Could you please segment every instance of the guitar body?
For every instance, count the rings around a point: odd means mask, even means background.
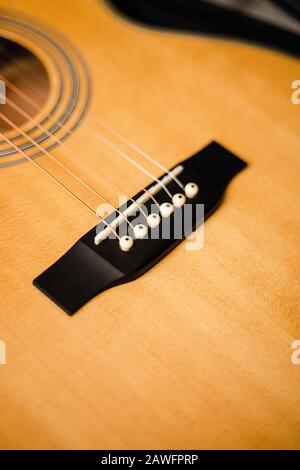
[[[3,157],[0,173],[2,194],[0,210],[1,222],[0,254],[1,258],[0,339],[6,343],[6,365],[0,365],[1,448],[97,449],[298,448],[300,440],[300,368],[291,361],[293,341],[300,338],[299,293],[299,243],[300,107],[292,103],[292,82],[300,77],[300,64],[296,59],[257,47],[214,39],[147,30],[120,19],[103,1],[85,0],[52,2],[0,0],[6,14],[36,25],[72,56],[72,44],[79,54],[72,59],[78,71],[82,95],[72,116],[74,127],[64,142],[83,158],[71,157],[60,144],[50,152],[118,206],[118,191],[100,177],[104,172],[131,196],[151,181],[91,135],[83,123],[92,122],[93,115],[102,117],[113,127],[149,152],[168,168],[191,155],[212,140],[216,140],[246,161],[249,166],[231,182],[220,208],[205,224],[205,242],[202,250],[188,251],[184,242],[138,280],[106,291],[89,302],[74,317],[69,317],[32,285],[32,280],[59,258],[97,222],[90,212],[36,167],[20,155]],[[22,44],[38,55],[49,76],[48,95],[33,119],[40,123],[49,114],[59,85],[47,52],[24,33]],[[45,155],[35,159],[90,205],[101,203]],[[11,27],[8,34],[2,23],[2,35],[17,41],[17,28]],[[28,120],[19,126],[27,132],[33,124]],[[17,131],[6,128],[5,135],[12,139]],[[89,163],[100,173],[92,172]],[[63,136],[63,125],[57,134]]]

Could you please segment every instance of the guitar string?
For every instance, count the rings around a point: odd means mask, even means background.
[[[44,132],[50,137],[54,139],[63,147],[70,153],[77,158],[84,160],[87,165],[91,167],[94,171],[98,172],[98,169],[87,160],[75,152],[71,147],[51,133],[43,126],[38,123],[36,125]],[[10,82],[2,73],[0,76],[4,78],[7,85],[17,94],[26,101],[31,104],[34,108],[38,110],[40,109],[39,105],[21,90]],[[147,215],[141,206],[137,204],[135,200],[127,195],[124,190],[108,177],[106,175],[100,174],[101,178],[106,180],[117,189],[122,193],[126,195],[127,198],[137,205],[147,219]],[[15,103],[7,98],[6,99],[7,103],[9,104],[21,114],[28,119],[34,119],[34,117],[22,109]],[[156,199],[151,193],[150,191],[143,187],[142,190],[144,192],[152,199],[155,205],[159,208],[159,204]],[[135,184],[137,182],[127,176],[125,178]],[[60,129],[63,124],[59,121],[56,121]],[[68,135],[72,135],[72,132],[68,131],[65,133]]]
[[[71,170],[67,167],[59,160],[47,150],[43,148],[40,144],[36,142],[25,132],[18,126],[16,125],[8,118],[2,113],[0,111],[0,116],[2,120],[3,120],[16,131],[21,133],[21,135],[42,151],[46,155],[54,161],[68,173],[70,174],[78,181],[97,196],[99,197],[109,205],[111,206],[114,211],[124,218],[130,227],[134,230],[134,227],[127,217],[123,215],[123,213],[114,207],[107,199],[102,196]]]
[[[184,189],[184,186],[177,177],[170,172],[167,168],[158,162],[155,158],[135,144],[130,140],[114,129],[105,121],[96,116],[94,113],[90,113],[90,116],[100,125],[121,141],[134,150],[144,158],[163,171],[168,174],[171,179],[175,181],[178,186],[182,189]],[[117,153],[124,158],[126,154],[129,158],[129,162],[134,165],[136,163],[127,153],[120,151],[115,145],[115,148],[110,147]],[[27,70],[26,66],[22,62],[18,63],[16,59],[10,58],[11,62],[16,63],[17,67],[22,67]],[[172,195],[171,194],[164,185],[162,185],[163,189],[167,192],[168,196],[172,199]],[[109,141],[103,137],[102,143],[108,146]],[[82,122],[83,126],[87,127],[87,129],[91,131],[91,127],[86,124],[88,123]],[[147,175],[159,183],[160,181],[152,175]],[[36,77],[35,81],[42,83],[41,77]],[[42,97],[44,97],[44,95],[35,89],[35,93],[36,93]],[[141,171],[145,172],[143,167],[140,164],[138,167]],[[8,56],[1,51],[0,50],[0,55],[4,55]],[[98,132],[99,136],[102,135]]]
[[[98,140],[114,151],[133,165],[155,181],[161,186],[168,196],[172,200],[173,196],[164,183],[160,180],[152,173],[146,169],[129,156],[129,155],[121,150],[115,145],[112,143],[93,128],[89,126],[85,121],[83,125],[89,129],[91,133],[93,133]]]
[[[87,204],[83,201],[72,191],[68,188],[60,181],[39,164],[16,145],[14,143],[12,140],[5,136],[5,134],[0,131],[0,136],[5,140],[8,145],[12,145],[15,149],[18,152],[25,156],[26,159],[32,163],[38,168],[52,180],[70,194],[86,208],[95,216],[100,220],[108,227],[110,228],[118,240],[120,240],[120,237],[111,225],[103,218],[99,215]],[[0,118],[1,117],[2,113],[0,113]]]
[[[146,159],[158,167],[174,180],[180,188],[184,190],[184,186],[176,176],[172,174],[169,170],[152,157],[148,152],[144,151],[141,147],[134,143],[126,137],[116,130],[109,125],[101,117],[101,119],[93,113],[90,114],[96,123],[97,123],[121,141],[134,150]]]
[[[109,141],[109,140],[104,138],[100,133],[92,128],[86,123],[82,121],[82,125],[86,127],[89,131],[93,133],[96,137],[100,141],[120,156],[125,159],[134,166],[149,177],[157,182],[163,189],[172,201],[172,195],[165,185],[157,178],[152,173],[145,169],[142,165],[138,164],[135,160],[126,153],[122,151],[116,146]],[[17,67],[20,67],[16,60],[11,59],[11,61],[16,63]],[[38,82],[40,79],[37,77],[36,81]],[[174,178],[171,173],[172,180]],[[70,116],[71,112],[67,115]],[[21,63],[20,65],[25,66]]]
[[[80,155],[58,138],[49,132],[45,127],[38,123],[36,123],[37,127],[49,137],[55,140],[55,142],[59,144],[77,159],[81,159]],[[123,191],[118,185],[113,182],[106,176],[101,174],[100,176],[108,181],[112,185],[116,187],[121,193],[124,193],[128,200],[135,204],[143,214],[146,219],[147,215],[143,208],[134,199],[130,197],[125,193]],[[8,98],[6,98],[6,103],[14,109],[20,114],[24,116],[27,119],[34,119],[34,116],[32,116],[21,108],[18,105]],[[85,159],[84,158],[85,163],[90,167],[90,169],[97,172],[97,168],[95,166]],[[102,196],[100,197],[105,199]]]

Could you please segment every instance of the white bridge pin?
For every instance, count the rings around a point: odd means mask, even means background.
[[[155,228],[159,225],[161,220],[159,215],[155,213],[151,213],[147,218],[147,222],[150,228]]]
[[[185,187],[185,194],[187,198],[192,198],[196,196],[199,190],[199,188],[197,184],[193,182],[189,182]]]
[[[121,237],[119,243],[121,250],[126,252],[130,250],[132,247],[134,242],[132,237],[127,235]]]
[[[142,239],[146,236],[147,232],[148,231],[146,226],[140,223],[134,227],[134,234],[136,239]]]
[[[173,196],[172,200],[174,207],[178,208],[182,207],[185,203],[186,202],[186,198],[183,194],[179,193]]]
[[[164,203],[160,205],[160,210],[162,217],[167,218],[165,217],[169,217],[172,213],[174,209],[172,204],[170,203]]]

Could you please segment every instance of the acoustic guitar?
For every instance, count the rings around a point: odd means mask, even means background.
[[[124,20],[105,1],[87,0],[68,1],[1,0],[0,28],[1,42],[0,168],[1,192],[0,404],[1,408],[0,448],[5,449],[235,449],[298,448],[300,441],[299,190],[300,150],[299,60],[283,54],[243,43],[147,29]]]

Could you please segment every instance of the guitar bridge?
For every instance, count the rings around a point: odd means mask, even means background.
[[[132,198],[134,202],[129,205],[125,204],[81,238],[56,262],[34,280],[33,284],[71,316],[92,298],[109,288],[135,280],[142,275],[165,256],[213,213],[221,201],[226,188],[232,178],[246,166],[245,162],[217,143],[213,142],[198,153],[182,162],[160,178],[156,183],[149,186]],[[178,185],[174,179],[175,175],[180,175],[180,182],[184,184],[185,194],[178,193]],[[171,195],[176,194],[177,198],[168,201],[165,186]],[[184,198],[184,205],[180,201],[180,197]],[[143,236],[138,235],[143,229]]]

